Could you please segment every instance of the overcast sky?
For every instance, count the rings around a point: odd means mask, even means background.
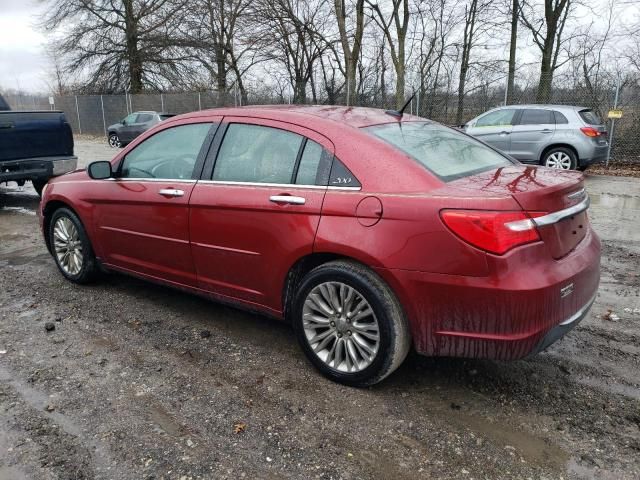
[[[42,8],[36,0],[0,0],[0,89],[22,89],[32,91],[46,91],[46,72],[48,63],[44,53],[45,37],[34,25],[37,21],[37,15]]]

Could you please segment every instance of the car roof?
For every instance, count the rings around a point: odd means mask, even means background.
[[[394,123],[400,121],[397,117],[387,114],[384,110],[365,107],[354,107],[322,105],[267,105],[263,106],[235,107],[225,107],[195,112],[189,116],[221,115],[226,116],[250,116],[285,121],[293,123],[307,123],[312,117],[333,124],[338,123],[356,128],[388,123]],[[401,121],[427,121],[426,119],[408,114],[404,114]]]
[[[590,110],[590,108],[581,106],[564,105],[556,104],[532,104],[516,105],[515,104],[496,108],[496,110],[504,108],[510,108],[527,109],[525,108],[534,109],[544,109],[567,110],[577,111],[584,110]]]

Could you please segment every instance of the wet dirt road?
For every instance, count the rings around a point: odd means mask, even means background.
[[[77,287],[61,279],[41,240],[35,215],[37,200],[28,187],[23,193],[0,188],[4,208],[0,209],[0,479],[85,479],[308,478],[330,479],[499,478],[583,478],[640,479],[640,183],[634,179],[590,177],[587,185],[594,203],[589,214],[603,240],[602,286],[590,316],[575,330],[544,354],[514,363],[409,357],[403,366],[380,386],[358,390],[336,385],[319,376],[304,359],[288,326],[257,315],[240,312],[190,295],[118,275],[110,275],[90,287]],[[46,332],[45,322],[53,322],[55,330]]]

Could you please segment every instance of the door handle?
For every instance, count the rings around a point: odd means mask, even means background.
[[[306,199],[302,197],[286,195],[274,195],[269,198],[270,202],[278,203],[282,203],[298,205],[305,205]]]
[[[184,191],[178,189],[168,188],[166,189],[161,189],[158,193],[163,196],[172,197],[181,197],[184,195]]]
[[[501,131],[500,134],[502,136],[508,135],[511,133],[506,131]]]
[[[4,123],[0,123],[0,129],[7,129],[15,127],[13,122],[2,122]]]
[[[549,133],[553,133],[553,130],[548,129],[544,129],[540,132],[542,133],[546,133],[545,134]]]

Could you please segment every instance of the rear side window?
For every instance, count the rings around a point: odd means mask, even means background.
[[[332,158],[331,154],[320,145],[314,141],[307,139],[296,170],[294,174],[295,180],[295,184],[302,185],[326,185],[328,179]]]
[[[153,119],[153,115],[151,114],[139,114],[137,118],[137,123],[146,123],[152,120]]]
[[[540,109],[525,109],[522,114],[519,124],[524,125],[554,124],[555,120],[552,111],[548,110]]]
[[[555,123],[558,124],[567,124],[569,123],[567,118],[561,113],[557,111],[552,112],[554,113]]]
[[[475,127],[502,126],[508,126],[513,124],[513,119],[515,115],[516,111],[515,109],[504,109],[492,112],[491,112],[479,118],[475,123]]]
[[[230,124],[226,132],[216,160],[213,176],[213,180],[241,182],[290,184],[298,155],[304,139],[300,135],[280,129],[262,126],[245,124]]]
[[[168,119],[176,115],[172,114],[160,114],[159,117],[161,121]]]
[[[584,122],[590,125],[602,125],[602,121],[594,111],[589,109],[585,109],[585,110],[578,111],[580,116]]]
[[[381,125],[365,128],[364,130],[388,143],[417,161],[443,181],[449,181],[468,176],[487,170],[514,165],[509,159],[480,142],[464,134],[434,123],[426,122],[408,122]]]

